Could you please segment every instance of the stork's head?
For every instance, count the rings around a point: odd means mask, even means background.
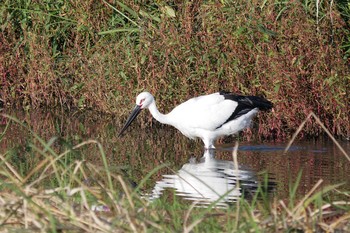
[[[154,101],[154,97],[148,92],[143,92],[139,94],[136,99],[136,105],[140,106],[140,109],[144,109],[149,107],[150,104]]]
[[[128,118],[124,126],[120,132],[118,136],[120,137],[123,133],[130,125],[134,120],[138,116],[142,109],[148,108],[153,101],[154,103],[154,97],[148,92],[143,92],[139,94],[136,99],[136,105]]]

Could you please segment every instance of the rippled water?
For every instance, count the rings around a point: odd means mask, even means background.
[[[258,177],[255,171],[247,167],[229,160],[216,159],[215,150],[205,150],[202,158],[197,162],[194,158],[190,159],[189,163],[184,164],[181,169],[172,174],[164,174],[162,179],[157,181],[151,192],[147,197],[150,201],[159,198],[166,189],[173,189],[176,195],[180,196],[186,200],[196,201],[198,205],[206,206],[212,203],[219,207],[226,207],[237,200],[243,195],[247,198],[253,196],[257,191],[261,183],[263,183]],[[269,180],[267,187],[270,191],[275,187],[275,183]]]
[[[238,164],[234,164],[232,154],[235,138],[227,139],[231,144],[219,144],[214,152],[205,152],[201,141],[194,141],[186,138],[173,128],[156,123],[151,127],[141,127],[139,121],[135,123],[123,138],[118,138],[117,135],[123,120],[87,112],[82,113],[68,114],[45,112],[35,112],[29,113],[13,112],[8,114],[16,117],[42,138],[47,141],[54,137],[58,137],[52,145],[57,154],[79,143],[89,139],[97,140],[102,144],[109,161],[112,170],[119,171],[133,184],[137,184],[151,171],[155,172],[146,183],[143,192],[148,198],[153,200],[159,198],[167,188],[175,189],[176,194],[187,200],[196,200],[204,204],[210,203],[223,194],[227,194],[225,198],[219,201],[217,205],[223,206],[236,199],[243,194],[247,196],[254,193],[261,182],[268,177],[268,186],[277,197],[284,198],[288,196],[290,184],[296,181],[298,174],[302,171],[298,194],[306,194],[321,178],[324,185],[344,183],[341,188],[349,190],[350,186],[349,174],[350,170],[349,162],[331,140],[325,139],[314,141],[295,142],[287,154],[282,154],[287,142],[240,142],[237,155]],[[30,132],[25,128],[2,117],[0,121],[0,130],[3,134],[0,143],[0,153],[16,157],[18,164],[24,169],[39,162],[34,158],[26,158],[30,145],[34,141]],[[102,165],[102,159],[96,146],[89,145],[80,149],[79,153],[73,154],[74,159],[85,159],[97,165]],[[350,154],[350,144],[347,140],[340,143],[347,153]],[[164,168],[153,170],[159,166],[165,164]]]

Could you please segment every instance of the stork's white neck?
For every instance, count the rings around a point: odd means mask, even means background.
[[[157,108],[155,102],[153,101],[149,106],[148,108],[150,112],[155,119],[161,123],[165,124],[169,124],[169,122],[168,115],[160,113]]]

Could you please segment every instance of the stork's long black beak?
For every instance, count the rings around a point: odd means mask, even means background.
[[[130,125],[137,116],[138,116],[142,109],[141,110],[141,105],[136,105],[135,107],[128,118],[124,126],[120,132],[118,136],[119,137],[121,137],[123,133]]]

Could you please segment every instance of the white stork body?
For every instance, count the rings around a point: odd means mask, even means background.
[[[136,106],[119,135],[121,135],[136,117],[143,108],[148,108],[154,118],[161,123],[172,125],[179,130],[186,136],[192,139],[197,137],[202,139],[207,149],[214,148],[214,142],[217,137],[234,134],[249,126],[253,117],[257,114],[259,110],[267,110],[272,108],[272,103],[260,97],[250,96],[241,96],[226,92],[220,92],[208,95],[201,96],[190,99],[176,107],[169,114],[163,114],[158,111],[153,96],[147,92],[143,92],[137,96],[136,102]]]

